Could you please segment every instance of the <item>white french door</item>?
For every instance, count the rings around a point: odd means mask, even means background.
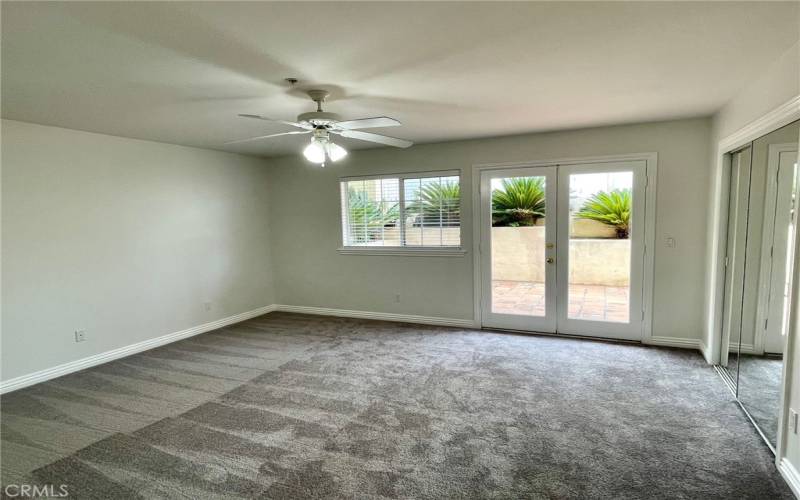
[[[644,323],[643,304],[644,280],[646,160],[626,161],[482,170],[480,179],[481,269],[481,319],[483,326],[537,332],[568,334],[641,341]]]
[[[481,244],[482,272],[482,321],[485,326],[552,333],[556,333],[556,256],[555,243],[557,236],[556,218],[545,215],[556,210],[557,167],[527,167],[520,168],[484,171],[481,176],[480,193],[482,240]],[[504,207],[503,212],[493,208],[493,198]],[[499,192],[505,193],[508,200],[500,200]],[[527,201],[528,208],[513,208],[522,205]]]
[[[558,329],[559,333],[631,340],[641,340],[643,319],[644,223],[646,164],[643,160],[611,163],[559,166],[558,214],[559,218],[558,241],[558,294]],[[622,222],[628,221],[615,226],[580,217],[588,209],[592,214],[597,213],[610,222],[621,216]]]

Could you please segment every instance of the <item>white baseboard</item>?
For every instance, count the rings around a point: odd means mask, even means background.
[[[277,311],[352,318],[370,319],[386,321],[436,325],[479,329],[480,327],[474,320],[399,314],[349,310],[317,307],[286,305],[276,305],[275,310]],[[692,339],[669,337],[650,337],[643,340],[642,343],[651,345],[675,347],[701,350],[701,341],[697,339]]]
[[[778,468],[779,472],[785,480],[796,497],[800,498],[800,475],[797,470],[786,458],[782,458],[779,463]]]
[[[276,305],[275,310],[277,311],[352,318],[370,319],[386,321],[436,325],[479,329],[480,327],[474,320],[424,316],[339,309],[289,305]],[[701,343],[699,339],[691,339],[668,337],[650,337],[641,341],[645,344],[701,350]]]
[[[739,352],[743,354],[752,354],[756,353],[755,348],[753,344],[740,344],[739,348]],[[730,352],[736,352],[735,349]]]
[[[729,351],[731,353],[752,354],[755,354],[756,352],[753,344],[740,344],[739,346],[733,345],[730,346]]]
[[[390,313],[373,312],[316,307],[288,305],[276,305],[274,309],[278,311],[318,315],[367,319],[387,321],[458,327],[467,328],[476,328],[474,320],[424,316]]]
[[[694,349],[701,350],[701,341],[698,339],[691,339],[674,337],[656,336],[649,337],[642,340],[643,344],[651,345],[672,347]]]
[[[38,383],[137,353],[236,323],[274,311],[276,305],[271,305],[231,316],[176,332],[115,349],[39,371],[0,382],[0,394],[23,388]]]
[[[713,364],[711,353],[708,347],[702,339],[699,342],[699,349],[701,353],[707,362],[709,364]]]

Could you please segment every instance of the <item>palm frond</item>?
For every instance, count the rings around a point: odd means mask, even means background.
[[[380,235],[382,227],[396,225],[399,214],[399,207],[397,203],[384,204],[370,199],[367,192],[350,188],[348,192],[348,214],[351,242],[356,243],[365,243],[375,239]]]
[[[460,222],[460,186],[458,182],[446,182],[423,185],[418,192],[418,200],[408,204],[408,213],[418,213],[420,218],[416,225],[431,226],[458,226]]]
[[[631,193],[630,189],[621,189],[608,192],[602,191],[595,194],[592,197],[585,201],[580,210],[574,214],[575,218],[597,221],[607,225],[615,227],[618,238],[623,239],[629,238],[631,209]]]
[[[545,177],[515,177],[502,179],[501,188],[492,191],[492,210],[493,226],[534,226],[539,218],[545,217],[546,211],[545,188]]]

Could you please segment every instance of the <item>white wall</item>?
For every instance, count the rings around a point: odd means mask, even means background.
[[[710,141],[710,122],[706,119],[686,120],[413,146],[410,150],[380,149],[355,151],[346,159],[323,169],[306,163],[299,154],[271,161],[270,204],[273,217],[271,239],[274,257],[277,301],[286,304],[467,319],[473,319],[472,194],[471,166],[476,163],[505,162],[648,152],[658,152],[659,171],[656,220],[655,281],[653,335],[699,339],[702,333],[704,256],[708,183],[708,145]],[[462,239],[466,257],[405,257],[341,255],[335,250],[341,245],[338,178],[343,176],[458,169],[462,171]],[[678,242],[673,249],[663,245],[668,235]],[[401,294],[401,302],[395,302],[395,294]]]
[[[321,170],[295,156],[268,161],[236,155],[2,120],[2,249],[3,253],[2,380],[6,380],[275,303],[470,319],[473,315],[471,235],[471,164],[483,162],[517,161],[655,151],[659,153],[658,242],[671,235],[678,243],[675,248],[657,247],[654,335],[699,339],[702,289],[695,277],[700,273],[705,219],[696,216],[708,187],[702,160],[709,137],[709,120],[701,119],[416,146],[408,150],[377,149],[353,152],[344,163]],[[369,257],[337,254],[340,238],[338,177],[348,175],[461,168],[464,193],[463,243],[469,254],[463,257]],[[75,343],[72,333],[79,328],[87,332],[87,342]]]
[[[771,110],[776,108],[798,94],[800,86],[800,42],[797,42],[782,54],[778,55],[774,62],[764,71],[754,75],[751,83],[743,89],[714,116],[712,125],[715,141],[730,135],[747,124],[759,118]],[[747,71],[747,66],[742,64],[741,71]]]
[[[263,160],[231,154],[2,120],[2,381],[274,303],[268,236],[267,166]],[[72,332],[85,328],[88,340],[76,344]],[[211,311],[205,311],[204,302],[211,302]]]

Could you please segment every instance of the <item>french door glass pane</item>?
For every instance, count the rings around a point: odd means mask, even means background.
[[[629,171],[596,173],[572,174],[569,178],[569,194],[568,315],[569,319],[627,323],[630,319],[631,233],[639,228],[630,227],[632,203],[633,173]]]
[[[545,316],[545,263],[546,193],[544,176],[519,177],[495,178],[491,180],[492,225],[491,230],[491,263],[492,293],[491,308],[493,313],[532,316]]]

